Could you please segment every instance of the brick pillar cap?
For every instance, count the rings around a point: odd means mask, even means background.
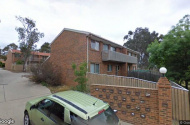
[[[158,79],[158,84],[157,82],[158,87],[169,87],[170,89],[171,85],[167,78],[165,77],[160,77],[159,81]]]

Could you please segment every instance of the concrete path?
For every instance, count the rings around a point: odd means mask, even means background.
[[[23,125],[24,110],[26,102],[32,99],[43,96],[51,94],[51,93],[48,88],[45,87],[34,83],[29,81],[28,78],[22,77],[22,76],[28,74],[26,73],[14,73],[0,68],[0,119],[9,119],[11,118],[16,121],[14,125]]]

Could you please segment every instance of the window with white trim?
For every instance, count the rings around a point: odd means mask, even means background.
[[[93,73],[98,73],[99,75],[99,64],[91,63],[90,66],[90,72]]]
[[[95,50],[99,51],[99,42],[92,40],[91,41],[91,48]]]

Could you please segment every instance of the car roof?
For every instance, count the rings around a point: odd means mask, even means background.
[[[75,91],[69,90],[71,91],[66,91],[53,94],[48,97],[51,98],[55,100],[61,104],[65,106],[64,107],[68,108],[69,110],[82,118],[86,120],[89,118],[91,118],[98,114],[98,112],[102,110],[103,109],[107,109],[109,107],[108,103],[106,103],[99,99],[89,95],[81,92]]]

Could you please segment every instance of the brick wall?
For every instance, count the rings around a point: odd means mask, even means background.
[[[171,125],[172,123],[172,102],[171,91],[171,87],[170,83],[166,77],[161,77],[158,82],[158,93],[159,93],[158,97],[159,101],[159,124]]]
[[[141,88],[124,86],[102,85],[91,85],[90,89],[91,95],[103,100],[106,102],[108,102],[110,106],[114,109],[118,110],[117,115],[121,120],[126,121],[129,123],[136,125],[142,124],[143,125],[155,125],[160,124],[171,125],[172,123],[172,112],[171,91],[171,87],[167,78],[162,77],[158,82],[158,89]]]
[[[158,104],[158,91],[155,89],[146,89],[129,87],[109,86],[96,85],[92,85],[91,88],[91,95],[92,95],[109,103],[112,108],[118,110],[117,113],[117,115],[121,120],[126,121],[129,123],[137,125],[142,124],[147,125],[149,124],[154,125],[159,123],[158,117],[159,119]],[[151,94],[150,95],[150,96],[147,95]]]
[[[8,70],[12,70],[12,66],[13,58],[12,60],[13,56],[12,58],[12,52],[10,50],[7,55],[7,59],[5,63],[5,69]]]
[[[62,74],[62,83],[69,85],[76,85],[76,83],[74,81],[74,72],[72,69],[72,63],[76,63],[78,65],[82,62],[86,62],[87,54],[86,56],[87,47],[86,36],[83,34],[68,31],[64,31],[63,33],[59,35],[57,39],[51,44],[51,56],[49,60],[53,65],[56,71],[57,70],[61,70]]]
[[[13,64],[12,66],[12,70],[18,72],[22,72],[23,70],[23,65],[22,64],[20,65]],[[28,68],[28,67],[27,66],[27,68]]]

